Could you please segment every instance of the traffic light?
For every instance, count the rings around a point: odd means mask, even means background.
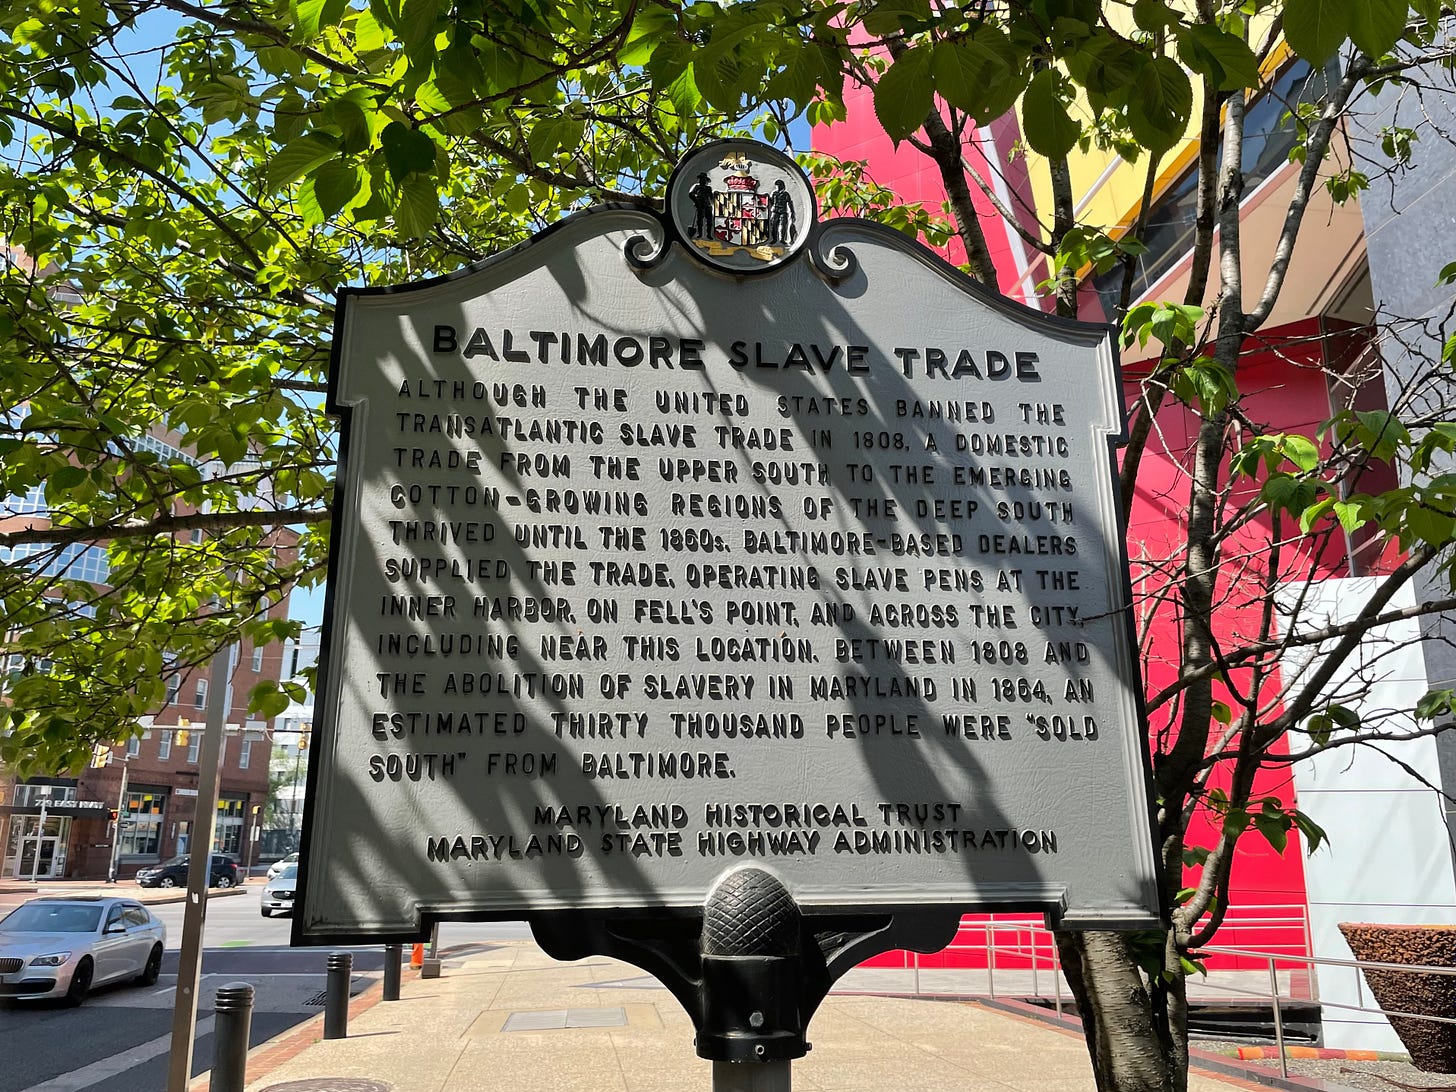
[[[119,810],[114,808],[109,810],[109,817],[110,821],[115,822],[119,819]]]
[[[174,741],[177,746],[182,747],[188,745],[190,738],[190,731],[184,728],[176,731],[174,735]]]
[[[106,767],[112,761],[113,755],[112,751],[109,745],[97,742],[94,746],[93,751],[92,768],[100,769]]]

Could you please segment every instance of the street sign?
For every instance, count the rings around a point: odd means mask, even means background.
[[[717,876],[746,862],[774,871],[803,908],[1037,909],[1067,926],[1144,927],[1158,921],[1137,678],[1113,455],[1123,418],[1112,330],[1053,318],[988,293],[906,236],[857,219],[818,220],[809,183],[787,158],[752,142],[722,142],[689,156],[670,181],[665,212],[606,207],[574,215],[527,243],[459,274],[402,287],[340,291],[329,402],[344,431],[295,939],[318,943],[420,935],[438,917],[519,917],[548,911],[700,906]]]

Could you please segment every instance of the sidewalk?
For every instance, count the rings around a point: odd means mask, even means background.
[[[529,941],[508,941],[445,952],[441,978],[426,980],[406,968],[399,1002],[382,1002],[378,983],[353,1000],[346,1039],[324,1041],[321,1016],[251,1051],[246,1092],[596,1092],[675,1092],[711,1088],[711,1064],[694,1055],[692,1022],[669,993],[633,966],[596,956],[572,965],[553,961]],[[811,1054],[793,1063],[793,1086],[804,1092],[1093,1092],[1095,1085],[1080,1033],[986,1004],[833,993],[822,1005],[810,1025]],[[1190,1075],[1189,1092],[1224,1092],[1255,1087],[1248,1079],[1197,1072]]]

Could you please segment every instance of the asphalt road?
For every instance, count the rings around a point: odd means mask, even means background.
[[[150,988],[125,985],[99,988],[81,1008],[69,1009],[50,1003],[0,1002],[0,1092],[145,1092],[166,1088],[176,980],[182,935],[182,903],[151,907],[168,927],[168,947],[159,982]],[[382,974],[384,948],[289,948],[289,918],[261,918],[255,890],[208,902],[192,1072],[198,1074],[211,1067],[212,1052],[212,997],[219,986],[248,981],[256,988],[250,1040],[255,1047],[322,1011],[326,958],[331,951],[348,950],[354,954],[351,992],[358,993]],[[441,948],[530,935],[522,923],[444,925],[441,931]]]

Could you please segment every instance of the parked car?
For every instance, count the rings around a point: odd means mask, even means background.
[[[69,1005],[80,1005],[94,986],[130,979],[142,985],[153,985],[158,980],[166,937],[165,926],[143,904],[120,897],[73,896],[36,898],[24,903],[0,920],[0,997],[22,999],[63,998]]]
[[[273,913],[291,913],[294,905],[296,882],[298,867],[296,863],[287,865],[277,876],[267,880],[262,893],[261,911],[262,917],[271,917]]]
[[[299,852],[293,852],[270,865],[266,874],[266,879],[271,880],[278,876],[288,865],[297,863],[299,859]]]
[[[175,887],[186,886],[191,855],[180,855],[162,864],[139,869],[136,875],[137,882],[144,887]],[[223,854],[212,854],[209,873],[209,885],[221,888],[229,888],[237,885],[239,878],[238,866],[232,858]]]

